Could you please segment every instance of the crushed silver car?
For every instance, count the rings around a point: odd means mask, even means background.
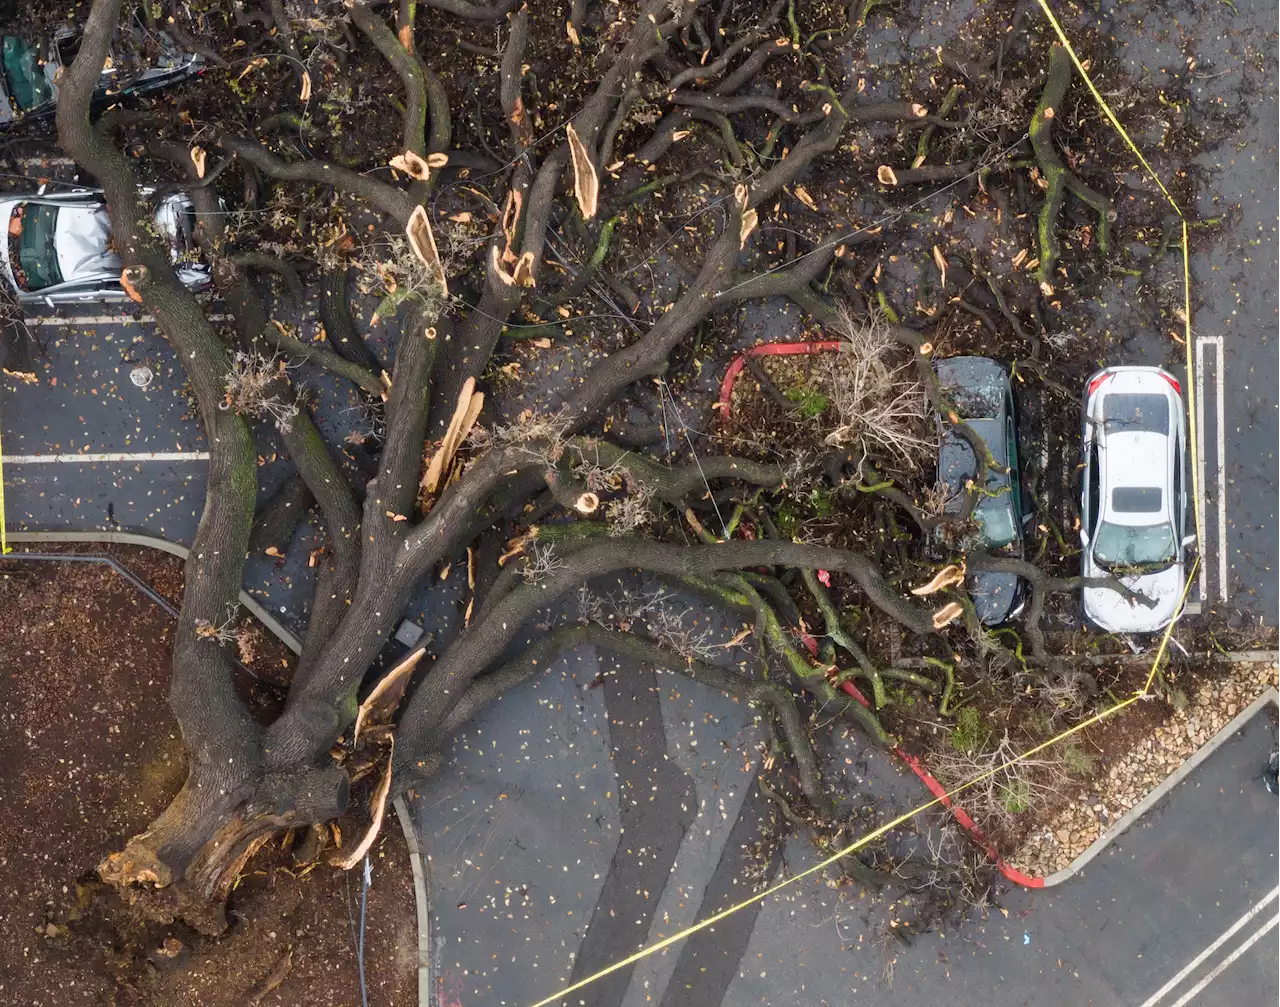
[[[114,249],[105,199],[100,188],[77,187],[50,192],[43,185],[36,194],[0,197],[0,219],[6,227],[7,239],[0,248],[4,278],[21,303],[53,308],[61,304],[127,300],[120,281],[124,264]],[[194,237],[195,219],[193,203],[184,192],[162,196],[154,206],[152,219],[157,233],[167,243],[179,280],[190,289],[202,290],[211,284],[211,269],[198,259]],[[146,200],[156,192],[148,187],[139,194]]]
[[[1180,385],[1173,375],[1157,367],[1126,366],[1105,368],[1087,380],[1083,434],[1083,475],[1080,534],[1083,547],[1083,575],[1090,578],[1114,574],[1127,588],[1151,600],[1150,606],[1129,600],[1111,588],[1085,588],[1082,594],[1085,617],[1096,626],[1112,632],[1147,633],[1160,631],[1177,616],[1184,584],[1188,550],[1196,540],[1186,529],[1187,494],[1186,424]]]

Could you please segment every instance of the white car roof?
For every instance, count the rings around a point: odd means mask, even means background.
[[[1175,452],[1176,440],[1169,435],[1181,426],[1182,400],[1159,370],[1153,368],[1117,367],[1109,371],[1109,377],[1088,399],[1087,416],[1097,432],[1101,485],[1108,493],[1100,502],[1103,519],[1125,525],[1151,525],[1171,519],[1173,505],[1173,482],[1176,463]],[[1164,402],[1168,412],[1160,430],[1116,428],[1114,423],[1104,423],[1108,398],[1113,396],[1155,396]],[[1157,488],[1162,492],[1159,510],[1115,510],[1113,499],[1115,489]]]

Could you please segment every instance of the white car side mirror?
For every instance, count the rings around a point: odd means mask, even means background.
[[[1090,537],[1087,531],[1082,527],[1080,531],[1080,538],[1084,546],[1087,548],[1090,542]]]
[[[1191,534],[1184,537],[1181,544],[1184,549],[1195,544],[1197,540],[1196,535]]]
[[[47,187],[47,183],[41,183],[38,188],[36,194],[38,196],[42,196],[46,193]]]
[[[44,296],[42,299],[45,306],[50,310],[56,310],[56,306],[53,300],[48,296]]]

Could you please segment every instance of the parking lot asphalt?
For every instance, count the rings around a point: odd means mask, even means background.
[[[432,871],[433,959],[440,1007],[526,1003],[742,896],[765,810],[754,785],[756,732],[742,709],[718,694],[651,676],[627,687],[592,687],[602,669],[596,656],[582,653],[494,706],[460,736],[448,769],[414,805]],[[821,1004],[1123,1005],[1127,1007],[1222,1007],[1276,1002],[1275,929],[1243,946],[1275,917],[1275,899],[1219,945],[1215,943],[1276,887],[1277,807],[1256,778],[1275,731],[1260,717],[1075,880],[1058,890],[1008,892],[986,915],[952,931],[880,944],[866,912],[821,883],[807,883],[639,965],[607,986],[577,995],[592,1005]],[[1239,88],[1252,32],[1263,51],[1262,82],[1236,135],[1199,160],[1198,215],[1230,214],[1212,239],[1197,237],[1193,263],[1206,521],[1204,602],[1274,626],[1277,621],[1277,374],[1276,97],[1274,8],[1241,2],[1244,29],[1228,20],[1228,5],[1160,15],[1170,67],[1192,52],[1212,55],[1214,77],[1193,82],[1212,98]],[[10,529],[141,531],[188,543],[198,520],[205,484],[202,436],[188,409],[176,360],[149,323],[82,321],[35,326],[45,348],[36,385],[0,377],[6,515]],[[304,560],[315,530],[303,528],[284,565],[255,560],[245,584],[293,629],[304,625],[309,583]],[[908,799],[916,782],[868,756],[864,785],[890,807]],[[806,838],[795,838],[766,861],[764,871],[800,869],[814,855]],[[1167,362],[1169,346],[1133,347],[1133,356],[1099,363]],[[152,383],[143,391],[128,378],[139,363],[152,369]],[[1138,29],[1121,15],[1114,30],[1121,45]],[[339,428],[346,407],[334,397],[324,413]],[[269,451],[263,462],[265,487],[276,477]]]
[[[794,1003],[928,1005],[940,1003],[1049,1007],[1089,1004],[1093,1007],[1234,1007],[1277,1002],[1277,959],[1275,923],[1280,904],[1263,901],[1280,883],[1277,864],[1278,824],[1276,798],[1264,789],[1260,771],[1276,742],[1274,707],[1261,713],[1077,877],[1056,889],[1008,891],[982,919],[954,931],[871,948],[872,936],[851,928],[837,932],[840,910],[835,898],[812,885],[788,899],[778,898],[762,912],[756,934],[723,1001],[727,1007]],[[1264,908],[1220,944],[1216,941],[1260,902]],[[768,937],[783,925],[797,939],[789,944]]]

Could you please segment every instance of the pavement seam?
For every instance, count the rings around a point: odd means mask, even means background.
[[[1268,704],[1280,706],[1280,695],[1275,687],[1268,687],[1263,693],[1226,725],[1204,745],[1184,761],[1181,766],[1137,803],[1110,828],[1065,868],[1043,878],[1043,887],[1056,886],[1072,878],[1108,846],[1118,838],[1228,740],[1240,730]]]
[[[409,853],[418,925],[418,1007],[430,1007],[429,934],[429,905],[424,866],[416,831],[403,798],[396,797],[394,805]],[[8,534],[11,542],[62,543],[99,543],[131,545],[152,548],[186,560],[190,550],[186,546],[153,536],[120,531],[88,532],[55,532],[21,531]],[[285,645],[297,654],[301,654],[301,642],[270,614],[265,608],[242,589],[240,593],[241,603],[256,617]]]

